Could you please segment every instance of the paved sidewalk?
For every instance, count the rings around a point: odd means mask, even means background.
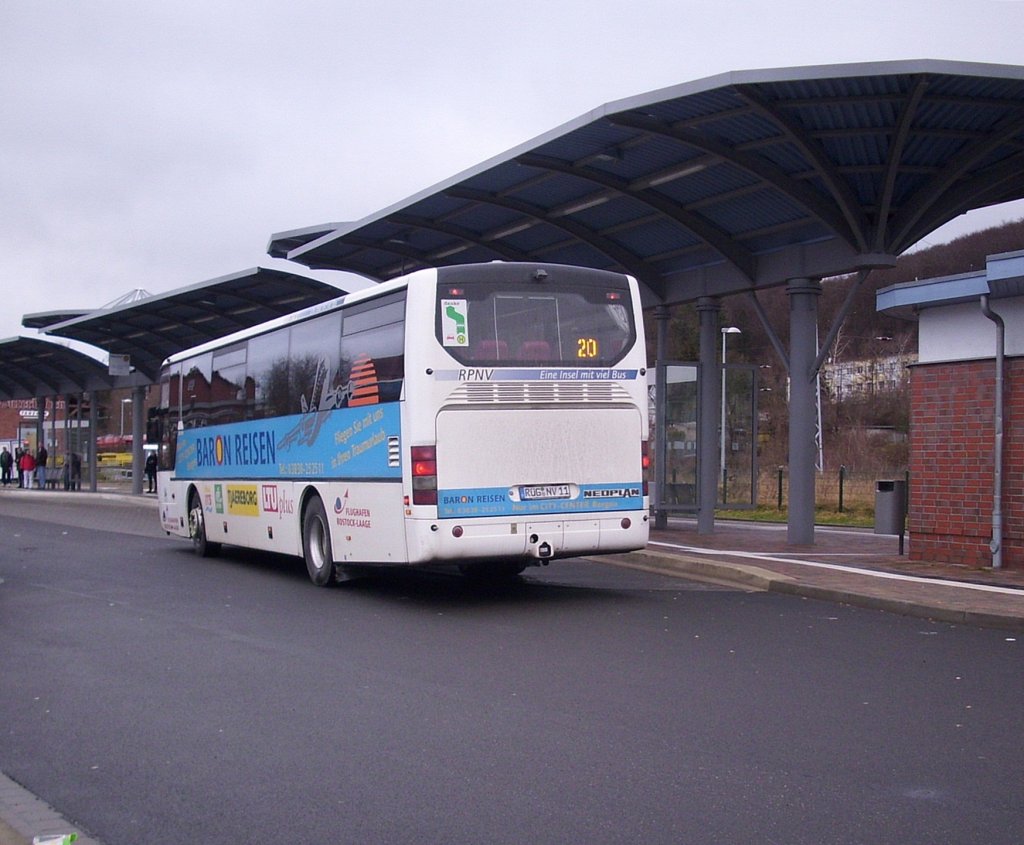
[[[898,538],[865,530],[817,527],[814,546],[800,547],[788,546],[786,525],[718,521],[713,535],[698,535],[695,520],[670,520],[667,530],[653,530],[648,550],[619,557],[627,565],[732,584],[758,590],[769,590],[858,605],[950,622],[1024,631],[1024,570],[975,569],[947,564],[915,561],[898,554]]]

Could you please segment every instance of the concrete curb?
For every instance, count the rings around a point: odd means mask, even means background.
[[[157,508],[160,502],[155,494],[146,494],[138,495],[114,491],[102,490],[94,492],[86,490],[80,491],[44,490],[13,488],[5,492],[0,492],[0,496],[7,495],[18,498],[47,500],[52,501],[87,503],[96,500]]]
[[[100,845],[99,841],[85,834],[81,828],[69,822],[49,805],[6,775],[0,772],[0,845],[29,845],[34,836],[76,833],[78,845]]]
[[[611,560],[620,565],[636,569],[664,574],[684,575],[689,578],[757,591],[770,591],[775,583],[793,581],[788,577],[765,568],[744,564],[735,564],[683,555],[675,555],[649,551],[638,551],[625,554],[593,559],[606,562]]]

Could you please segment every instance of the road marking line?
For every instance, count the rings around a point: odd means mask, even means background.
[[[786,563],[814,568],[833,570],[845,573],[863,575],[886,579],[931,585],[945,586],[1024,597],[1024,590],[1016,588],[907,575],[815,561],[800,560],[793,558],[774,556],[769,554],[728,550],[710,549],[655,541],[651,541],[649,545],[675,549],[689,553],[713,556],[714,555],[733,557],[764,561]]]

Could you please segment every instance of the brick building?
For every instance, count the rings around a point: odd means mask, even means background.
[[[919,321],[918,363],[911,368],[909,533],[911,558],[952,562],[978,567],[1000,564],[1007,568],[1024,569],[1024,251],[990,256],[984,271],[896,285],[878,292],[877,309]],[[1000,329],[982,310],[982,296],[1003,324],[1002,437],[997,439],[997,352]],[[997,453],[1003,450],[997,474]],[[1001,536],[997,549],[989,545]]]
[[[29,443],[33,450],[37,447],[38,420],[39,416],[38,401],[34,399],[0,400],[0,444],[5,445],[12,449],[18,443]],[[63,449],[65,429],[65,400],[59,398],[55,409],[53,399],[47,399],[43,429],[47,447],[53,453],[55,442]]]

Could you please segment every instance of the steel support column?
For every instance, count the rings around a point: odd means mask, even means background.
[[[662,305],[655,308],[654,315],[656,327],[655,402],[655,479],[654,529],[663,529],[667,527],[667,512],[664,507],[667,478],[667,464],[668,460],[667,447],[667,371],[668,329],[671,313],[667,306]]]
[[[817,352],[817,315],[821,286],[818,280],[802,278],[790,280],[787,290],[790,302],[790,346],[789,453],[789,484],[788,543],[795,545],[809,545],[814,543],[816,449],[815,442],[817,413],[814,368]]]
[[[37,413],[35,431],[36,429],[36,443],[35,448],[37,453],[39,448],[45,445],[45,420],[47,401],[45,396],[38,396],[36,399],[36,405]]]
[[[87,441],[87,458],[89,469],[89,488],[91,492],[96,492],[98,487],[98,469],[97,464],[98,460],[97,439],[98,407],[98,392],[94,390],[88,393],[89,415],[89,431]]]
[[[132,494],[137,495],[142,495],[143,489],[145,459],[144,454],[144,406],[147,389],[143,386],[138,386],[133,389],[132,402]]]
[[[698,535],[714,534],[715,521],[714,512],[716,503],[719,473],[719,419],[720,387],[718,353],[720,300],[713,297],[701,297],[697,304],[699,319],[698,420],[697,442],[698,448]]]

